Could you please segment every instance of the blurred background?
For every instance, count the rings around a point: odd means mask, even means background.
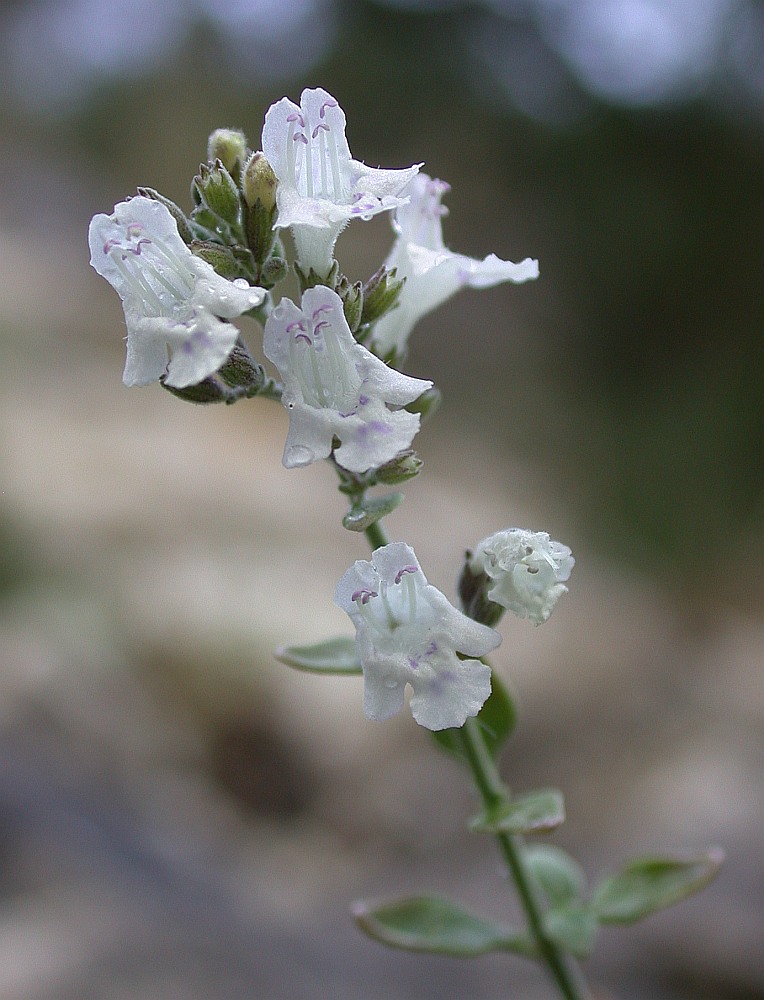
[[[393,168],[424,160],[427,171],[452,183],[445,242],[465,254],[540,259],[540,281],[464,295],[423,322],[412,340],[407,373],[436,379],[446,402],[416,441],[427,468],[388,523],[391,535],[413,543],[430,580],[452,597],[463,549],[503,525],[543,529],[572,546],[578,561],[569,594],[543,629],[506,618],[496,667],[516,690],[522,721],[502,763],[514,789],[556,784],[565,791],[569,820],[552,839],[578,854],[593,880],[636,852],[693,853],[721,843],[729,859],[717,882],[700,896],[629,931],[605,930],[588,970],[600,998],[753,1000],[764,996],[763,678],[764,514],[762,369],[764,360],[764,5],[753,0],[530,0],[343,2],[339,0],[39,0],[0,8],[0,761],[0,997],[4,1000],[277,1000],[304,996],[376,999],[551,997],[541,973],[506,955],[465,962],[389,952],[354,931],[347,905],[357,898],[415,890],[452,894],[480,911],[503,917],[512,899],[494,848],[463,829],[476,803],[456,764],[441,758],[407,713],[381,726],[362,719],[360,681],[300,676],[272,660],[273,647],[350,631],[331,599],[336,580],[366,545],[339,526],[343,507],[328,467],[288,472],[279,464],[287,418],[265,400],[196,409],[155,387],[123,389],[124,324],[118,296],[87,267],[87,221],[145,184],[190,208],[189,185],[215,126],[242,127],[255,149],[268,104],[320,84],[341,101],[354,157]],[[351,280],[366,279],[388,253],[390,220],[380,218],[342,234],[337,255]]]

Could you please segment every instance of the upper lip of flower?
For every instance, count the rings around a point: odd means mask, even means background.
[[[116,205],[112,215],[97,214],[91,222],[89,234],[92,266],[115,287],[123,301],[129,341],[128,360],[124,377],[127,384],[145,384],[161,377],[167,368],[166,348],[180,349],[170,362],[166,384],[181,387],[200,381],[218,369],[236,342],[238,332],[234,326],[223,321],[261,305],[266,293],[241,279],[233,282],[219,276],[207,262],[193,255],[180,237],[175,220],[164,205],[143,195]]]
[[[335,602],[349,614],[357,628],[357,640],[365,677],[365,703],[367,715],[377,719],[387,718],[402,708],[404,688],[408,682],[413,688],[411,707],[416,721],[432,730],[462,725],[467,717],[476,714],[490,692],[490,668],[472,657],[483,656],[500,643],[500,636],[493,629],[469,619],[450,604],[443,594],[427,582],[413,550],[404,542],[394,542],[375,550],[370,561],[359,560],[343,576],[336,587]]]
[[[279,179],[278,199],[279,211],[278,226],[301,224],[324,226],[342,223],[353,217],[367,218],[405,203],[406,198],[397,197],[419,169],[419,165],[399,170],[375,169],[353,159],[345,136],[346,120],[344,112],[334,97],[321,88],[303,90],[299,106],[285,97],[271,106],[266,115],[262,136],[263,150]]]
[[[354,340],[343,314],[342,299],[326,285],[305,290],[300,306],[283,298],[266,323],[264,342],[265,354],[279,369],[284,380],[283,404],[290,410],[290,428],[283,462],[289,466],[305,464],[330,454],[334,436],[342,442],[334,454],[339,465],[355,472],[364,472],[391,460],[408,447],[419,427],[419,416],[397,408],[411,402],[431,386],[432,382],[412,378],[390,368]]]

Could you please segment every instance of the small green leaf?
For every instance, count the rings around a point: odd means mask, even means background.
[[[469,825],[474,832],[490,833],[527,834],[548,832],[555,829],[564,822],[565,816],[563,796],[558,790],[549,789],[531,792],[514,798],[482,813],[472,819]]]
[[[547,935],[559,946],[579,959],[587,958],[593,949],[598,929],[597,919],[589,908],[581,906],[567,906],[548,911],[544,916],[544,924]]]
[[[360,502],[354,503],[344,516],[342,523],[345,528],[352,531],[362,532],[382,518],[386,516],[398,507],[405,497],[402,493],[394,493],[379,497],[366,498]]]
[[[491,693],[476,718],[488,749],[494,759],[498,758],[501,750],[516,724],[517,716],[515,705],[506,687],[494,671],[491,678],[492,688]],[[463,748],[461,728],[453,728],[433,732],[433,738],[444,751],[463,761],[467,760]]]
[[[714,847],[703,857],[685,861],[656,858],[646,858],[634,860],[619,873],[602,881],[595,891],[592,901],[592,907],[601,923],[629,924],[676,903],[704,888],[716,875],[724,859],[723,851]]]
[[[296,669],[312,673],[350,675],[362,674],[362,670],[356,649],[355,639],[347,637],[338,637],[313,645],[297,647],[280,647],[275,652],[275,658]]]
[[[400,899],[388,902],[355,903],[352,908],[353,916],[360,929],[370,936],[389,946],[412,951],[429,952],[461,957],[473,957],[492,951],[512,951],[528,956],[535,956],[535,948],[526,935],[516,932],[507,925],[477,917],[457,904],[437,897],[420,896]]]
[[[544,892],[552,908],[562,908],[581,899],[586,891],[586,879],[582,868],[569,854],[557,846],[545,844],[534,844],[524,849],[523,858],[531,873]]]

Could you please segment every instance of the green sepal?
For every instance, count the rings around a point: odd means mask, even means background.
[[[507,688],[494,671],[491,678],[492,691],[476,718],[488,750],[493,758],[497,759],[506,741],[515,727],[517,720],[516,708]],[[432,733],[433,738],[444,751],[466,763],[467,759],[464,749],[461,728],[452,728],[438,731]]]
[[[363,304],[363,284],[359,281],[352,285],[345,275],[340,275],[335,290],[342,300],[344,316],[354,337],[360,326]]]
[[[382,265],[363,286],[363,307],[360,320],[362,325],[372,324],[396,306],[406,279],[397,277],[397,268],[388,269]]]
[[[516,931],[508,925],[484,919],[474,915],[456,903],[438,897],[418,896],[386,902],[357,902],[350,908],[356,924],[369,936],[389,946],[410,951],[434,953],[464,958],[477,956],[494,951],[509,951],[532,957],[536,955],[535,947],[525,934]]]
[[[230,173],[218,158],[212,163],[200,164],[199,173],[194,177],[193,184],[199,192],[203,204],[216,216],[225,223],[235,229],[240,228],[241,216],[241,201],[238,188]]]
[[[599,927],[596,917],[588,906],[574,905],[550,910],[544,916],[544,928],[549,938],[560,947],[577,958],[584,959],[589,956],[593,948]]]
[[[325,277],[320,275],[311,267],[307,273],[300,267],[299,262],[295,262],[293,266],[297,277],[300,291],[301,294],[310,288],[315,287],[320,285],[330,287],[333,291],[339,283],[341,276],[339,270],[339,263],[334,259],[329,272]]]
[[[202,204],[193,210],[189,223],[192,230],[196,237],[204,241],[214,237],[228,244],[235,244],[241,242],[239,233],[233,234],[230,226],[218,216]]]
[[[382,518],[388,515],[400,505],[404,498],[403,493],[392,493],[381,497],[366,498],[353,504],[344,516],[342,521],[343,527],[351,531],[362,532]]]
[[[218,275],[230,280],[243,276],[241,264],[236,258],[231,249],[215,242],[198,240],[194,240],[190,245],[191,251],[212,266]]]
[[[239,337],[232,351],[217,373],[218,377],[228,386],[232,389],[240,391],[241,395],[251,397],[257,395],[267,382],[267,378],[264,368],[253,359],[243,340]]]
[[[275,652],[276,659],[296,669],[311,673],[345,675],[360,675],[362,671],[356,648],[355,638],[337,637],[313,645],[294,647],[280,647]]]
[[[191,242],[193,238],[188,219],[178,205],[155,190],[147,187],[139,186],[137,190],[138,195],[158,202],[168,209],[177,224],[179,234],[182,240],[187,244]]]
[[[201,405],[228,402],[229,392],[212,377],[208,377],[199,383],[181,388],[168,385],[162,378],[159,383],[173,395],[185,401]]]
[[[596,888],[592,900],[592,908],[601,923],[614,924],[630,924],[672,905],[701,890],[715,877],[724,859],[723,851],[717,847],[708,851],[705,856],[687,861],[657,858],[643,858],[632,861],[620,872],[603,880]]]
[[[462,609],[467,616],[480,623],[493,627],[497,625],[505,611],[503,607],[488,599],[487,592],[493,583],[484,572],[473,572],[470,562],[472,554],[469,549],[465,554],[465,561],[457,585]]]
[[[409,412],[414,414],[419,413],[421,417],[421,422],[424,423],[436,413],[440,406],[442,401],[442,392],[434,385],[426,390],[416,399],[404,407]]]
[[[386,485],[397,485],[407,481],[419,475],[424,463],[412,449],[406,449],[389,462],[374,471],[374,482]]]
[[[586,893],[586,878],[583,870],[576,860],[561,848],[548,844],[534,844],[523,848],[523,861],[534,879],[543,891],[552,909],[563,909],[579,903]]]
[[[494,834],[502,833],[513,834],[534,834],[548,832],[555,829],[563,823],[565,818],[563,794],[553,789],[545,789],[524,794],[484,811],[470,820],[469,827],[474,832]]]

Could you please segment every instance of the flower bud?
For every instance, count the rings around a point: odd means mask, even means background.
[[[395,267],[389,270],[383,266],[376,271],[363,287],[363,311],[361,320],[363,324],[372,323],[379,319],[396,305],[404,284],[405,279],[398,279]]]
[[[215,215],[230,226],[239,226],[241,209],[239,191],[230,174],[219,158],[212,165],[202,164],[199,173],[194,179],[194,186],[198,191],[203,204]]]
[[[233,177],[239,172],[244,161],[246,152],[246,139],[243,132],[233,129],[217,129],[210,134],[208,141],[208,161],[213,163],[218,159]]]
[[[191,244],[190,248],[194,255],[200,257],[213,267],[217,274],[231,281],[241,276],[241,268],[239,263],[232,253],[230,249],[214,242],[197,241]]]
[[[396,458],[377,469],[374,474],[374,482],[386,485],[395,485],[400,484],[418,475],[424,463],[411,448],[400,453]]]
[[[273,226],[277,216],[276,199],[277,178],[268,161],[261,152],[254,152],[246,165],[242,178],[242,189],[244,197],[244,209],[245,229],[247,244],[252,253],[258,268],[259,281],[262,276],[275,245],[276,235]]]
[[[361,282],[350,285],[348,279],[343,274],[336,288],[343,302],[343,308],[344,314],[353,335],[358,331],[361,321],[363,302],[363,290]]]
[[[239,338],[228,358],[217,373],[220,379],[229,387],[240,390],[245,394],[254,395],[265,384],[266,376],[263,367],[255,361],[241,338]]]
[[[255,207],[258,201],[266,211],[273,211],[276,204],[276,191],[278,183],[277,177],[270,164],[262,152],[254,152],[245,166],[242,183],[244,197],[247,203],[251,208]]]

